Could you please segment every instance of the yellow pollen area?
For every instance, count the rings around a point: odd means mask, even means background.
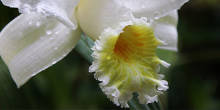
[[[136,58],[134,57],[150,57],[154,55],[155,55],[155,53],[154,51],[156,48],[160,43],[155,37],[153,33],[152,29],[149,28],[145,26],[139,25],[129,25],[124,28],[122,33],[119,35],[114,47],[114,54],[115,54],[119,57],[125,61],[129,62],[131,60]]]

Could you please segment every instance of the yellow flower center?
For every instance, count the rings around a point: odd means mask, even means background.
[[[144,25],[129,25],[124,28],[122,33],[121,33],[117,36],[108,37],[104,46],[103,50],[99,52],[101,58],[99,59],[100,63],[99,69],[103,71],[103,74],[107,75],[108,73],[110,76],[110,83],[114,84],[119,83],[123,80],[118,80],[120,79],[124,79],[129,78],[130,75],[126,75],[128,74],[132,74],[131,79],[133,76],[137,77],[141,76],[145,76],[150,82],[155,83],[154,77],[155,78],[157,78],[156,70],[158,66],[160,60],[159,59],[156,55],[156,50],[157,46],[161,43],[155,37],[152,29]]]
[[[159,43],[157,39],[154,36],[153,31],[145,26],[141,26],[133,25],[134,26],[129,25],[124,28],[122,33],[119,35],[114,47],[114,54],[115,54],[119,57],[125,61],[134,60],[139,60],[136,58],[145,57],[151,57],[155,56],[155,50]]]
[[[92,72],[96,72],[95,76],[98,80],[102,81],[101,86],[102,90],[106,93],[109,98],[116,103],[118,103],[117,100],[122,104],[126,105],[126,101],[130,100],[133,92],[137,92],[141,96],[149,98],[144,99],[146,102],[152,97],[156,96],[161,93],[157,87],[162,87],[165,91],[167,88],[166,81],[162,81],[159,77],[159,74],[157,74],[159,65],[161,61],[156,54],[156,48],[162,43],[155,37],[152,29],[145,25],[127,25],[118,36],[102,36],[97,42],[93,53],[95,60],[90,70]],[[111,94],[118,94],[119,91],[119,96]]]

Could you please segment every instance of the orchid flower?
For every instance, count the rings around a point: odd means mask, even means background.
[[[94,40],[95,44],[92,50],[94,51],[92,55],[95,60],[89,69],[90,72],[95,72],[95,78],[100,81],[101,81],[100,86],[103,92],[117,105],[124,107],[128,107],[127,103],[132,97],[132,93],[136,92],[139,94],[138,98],[140,102],[144,104],[151,103],[157,100],[158,95],[162,93],[168,89],[168,82],[162,79],[162,75],[158,74],[160,64],[166,67],[170,65],[158,57],[156,53],[157,48],[173,51],[177,51],[177,31],[176,27],[178,19],[177,10],[189,0],[0,0],[5,5],[14,8],[18,8],[21,14],[7,25],[0,34],[0,55],[9,68],[11,75],[18,87],[22,86],[24,84],[31,78],[40,72],[51,66],[65,57],[74,47],[79,39],[82,32],[83,32]]]

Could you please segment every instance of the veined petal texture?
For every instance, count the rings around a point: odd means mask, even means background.
[[[117,4],[117,2],[113,0],[81,0],[79,3],[79,4],[76,11],[76,15],[80,26],[85,33],[94,39],[97,39],[106,28],[111,27],[117,27],[120,22],[127,21],[132,19],[132,15],[130,12],[130,10]]]
[[[130,9],[136,17],[140,17],[144,16],[148,18],[153,18],[157,17],[158,18],[166,15],[166,14],[171,12],[171,11],[179,9],[183,4],[189,1],[190,0],[115,0],[118,4],[125,7]]]
[[[177,33],[175,28],[177,23],[177,19],[178,19],[176,10],[180,8],[187,0],[173,0],[171,3],[171,0],[163,0],[165,1],[157,0],[137,0],[139,1],[133,0],[92,0],[94,1],[88,0],[82,0],[81,2],[80,0],[78,7],[76,11],[76,15],[80,26],[85,33],[94,39],[97,39],[105,29],[110,28],[114,28],[118,26],[121,22],[130,21],[134,19],[135,18],[143,17],[147,19],[145,20],[153,21],[153,25],[154,24],[157,24],[155,32],[156,36],[161,37],[160,31],[167,35],[173,37],[174,40],[177,40]],[[153,10],[150,8],[149,9],[144,7],[145,6],[150,6],[148,7],[158,8],[157,10]],[[166,34],[166,29],[162,30],[162,26],[169,28],[168,32]],[[175,48],[168,47],[171,44],[166,44],[169,49],[170,50]],[[153,16],[154,15],[153,13],[158,13],[159,10],[160,14]],[[144,14],[138,14],[140,10]],[[176,45],[174,41],[172,45]],[[153,20],[148,19],[153,18]],[[164,37],[160,39],[163,40]],[[87,16],[89,16],[89,20],[88,18]],[[168,42],[166,43],[170,43],[172,42]]]
[[[67,27],[53,18],[49,18],[42,15],[38,13],[31,13],[27,14],[22,14],[9,23],[2,31],[0,34],[0,54],[3,59],[7,65],[10,71],[12,77],[16,83],[19,88],[21,86],[31,78],[43,70],[54,64],[63,58],[73,49],[77,42],[80,38],[80,31],[78,30],[73,31],[73,30]]]
[[[51,16],[56,18],[63,23],[71,28],[75,29],[77,27],[76,24],[77,24],[75,18],[74,14],[76,5],[77,5],[79,0],[1,0],[2,3],[7,6],[14,8],[18,8],[21,13],[25,13],[36,12],[41,13],[47,16]]]
[[[154,32],[156,37],[163,42],[163,45],[159,46],[159,48],[167,50],[176,51],[177,51],[178,32],[177,31],[178,15],[177,11],[176,10],[172,12],[171,12],[166,16],[162,17],[159,19],[153,21],[152,26],[154,28]]]

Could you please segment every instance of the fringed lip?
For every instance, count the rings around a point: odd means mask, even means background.
[[[132,97],[134,92],[139,94],[139,101],[144,104],[153,102],[157,100],[157,96],[161,94],[168,89],[168,82],[164,80],[160,79],[160,75],[157,73],[159,68],[159,64],[167,66],[168,64],[158,58],[156,54],[156,50],[161,43],[154,35],[154,33],[150,25],[146,20],[142,19],[121,23],[116,29],[109,28],[104,31],[100,37],[95,43],[93,50],[94,51],[92,55],[94,59],[93,63],[90,67],[90,72],[95,72],[95,78],[100,81],[101,81],[100,86],[102,90],[107,96],[107,97],[117,105],[123,107],[128,107],[128,102]]]

